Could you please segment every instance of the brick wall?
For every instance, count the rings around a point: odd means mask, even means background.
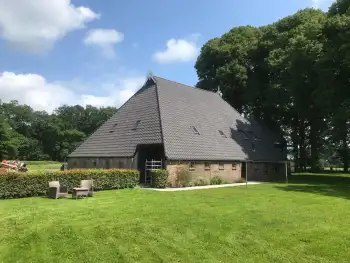
[[[285,164],[281,163],[248,163],[248,181],[268,181],[273,180],[284,179],[285,177]]]
[[[136,169],[137,167],[137,162],[131,158],[113,158],[103,157],[97,158],[91,157],[89,158],[68,158],[68,169],[85,168],[102,168],[106,169],[117,168],[132,169]]]
[[[220,166],[219,163],[210,163],[206,166],[204,162],[195,162],[191,169],[188,162],[180,162],[174,161],[172,162],[168,162],[166,167],[169,173],[169,178],[168,180],[170,185],[174,186],[176,181],[177,170],[180,168],[184,168],[190,170],[192,177],[192,181],[200,179],[209,180],[214,177],[218,176],[228,183],[233,183],[241,178],[241,174],[242,164],[237,162],[234,170],[232,166],[233,163],[222,163]],[[280,180],[284,180],[285,176],[285,164],[281,163],[248,163],[247,167],[248,171],[248,181],[263,181]],[[245,179],[245,174],[243,176]]]
[[[192,181],[195,181],[201,179],[209,181],[212,178],[216,176],[220,177],[224,181],[228,183],[233,183],[241,178],[241,163],[236,163],[233,168],[233,162],[227,163],[223,163],[219,165],[218,163],[208,163],[207,165],[203,162],[197,162],[193,163],[193,166],[189,167],[189,162],[180,162],[174,161],[167,163],[166,167],[169,173],[168,181],[170,185],[174,186],[176,181],[177,174],[177,170],[182,168],[189,169],[192,175]]]

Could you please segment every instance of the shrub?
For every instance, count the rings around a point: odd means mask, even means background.
[[[152,172],[151,170],[152,186],[152,187],[157,188],[165,188],[167,184],[168,175],[168,171],[166,170],[153,170]]]
[[[208,185],[211,183],[209,182],[211,181],[200,178],[201,179],[197,179],[195,182],[194,180],[194,186],[203,186]]]
[[[176,173],[176,187],[184,187],[191,186],[192,179],[192,175],[190,171],[189,170],[182,167],[178,167]]]
[[[221,179],[219,176],[214,176],[214,177],[210,179],[210,185],[219,185],[223,183],[222,177]]]
[[[108,170],[102,169],[74,169],[74,170],[51,172],[11,173],[2,174],[0,177],[0,199],[4,199],[25,197],[46,195],[49,181],[59,181],[61,185],[68,187],[68,191],[71,192],[73,187],[78,187],[80,184],[80,180],[86,179],[90,179],[94,180],[94,191],[113,189],[134,188],[139,182],[139,172],[135,170],[112,169]]]

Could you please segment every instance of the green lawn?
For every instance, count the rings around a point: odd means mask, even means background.
[[[29,172],[34,171],[59,171],[62,164],[63,163],[52,161],[25,161],[26,164],[27,162]]]
[[[309,172],[299,173],[295,173],[295,175],[302,176],[325,176],[330,177],[328,176],[345,177],[350,177],[350,173],[346,173],[333,171],[334,172],[327,172],[328,171],[324,172],[318,173],[317,174]]]
[[[157,192],[140,189],[98,192],[93,198],[77,200],[49,200],[45,198],[32,198],[12,200],[0,200],[0,262],[189,262],[297,262],[349,262],[350,254],[349,201],[350,195],[349,184],[326,184],[319,182],[312,184],[305,184],[299,181],[294,184],[269,184],[254,186],[203,190],[178,192]]]

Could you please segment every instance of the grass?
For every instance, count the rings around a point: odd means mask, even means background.
[[[350,173],[345,173],[333,171],[334,172],[325,171],[324,172],[316,173],[307,172],[301,173],[295,173],[295,175],[302,176],[324,176],[328,177],[332,176],[339,177],[350,177]]]
[[[56,171],[60,170],[62,163],[53,161],[25,161],[25,163],[27,163],[28,170],[31,172],[34,171]]]
[[[350,217],[349,201],[350,197],[349,184],[345,185],[339,181],[333,183],[325,182],[324,176],[320,176],[321,180],[306,184],[304,177],[293,176],[293,184],[267,184],[255,186],[213,189],[207,190],[176,192],[156,192],[140,189],[98,192],[93,198],[77,200],[49,200],[45,198],[32,198],[0,201],[0,261],[8,263],[15,262],[160,262],[292,262],[298,263],[308,262],[347,262],[350,257],[350,229],[347,222]]]

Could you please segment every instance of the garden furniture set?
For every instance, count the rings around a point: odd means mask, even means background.
[[[72,198],[78,199],[80,197],[92,197],[93,195],[93,180],[81,180],[80,186],[72,189]],[[68,197],[68,188],[69,187],[60,185],[59,181],[51,181],[53,182],[49,182],[48,197],[48,198],[52,199],[56,199],[61,197],[66,198]]]

